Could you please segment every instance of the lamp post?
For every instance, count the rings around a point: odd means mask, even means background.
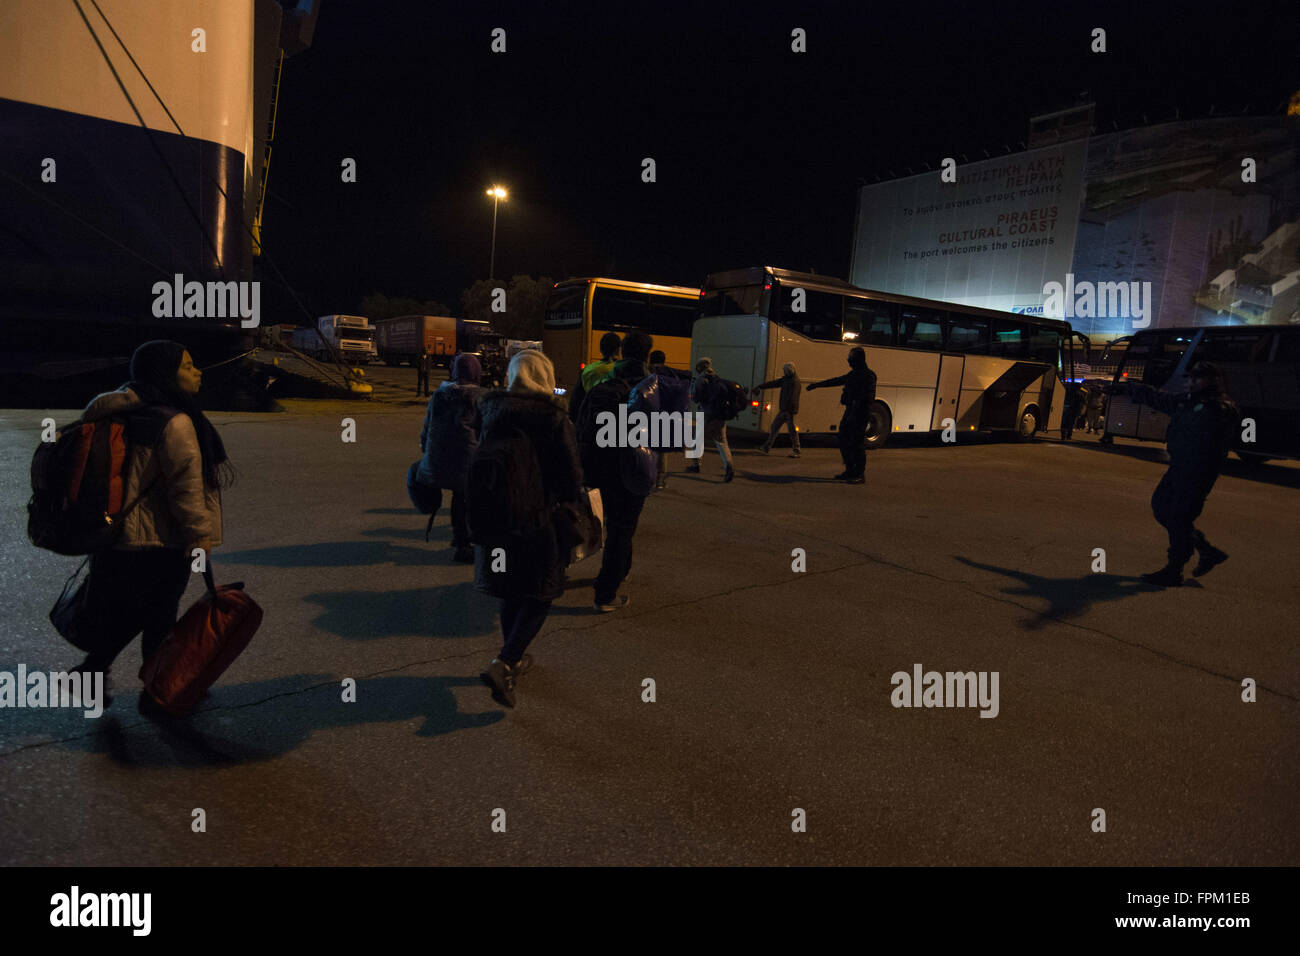
[[[494,198],[492,234],[489,277],[489,281],[494,280],[495,254],[495,242],[498,204],[501,200],[507,198],[507,191],[503,188],[499,186],[493,186],[486,191],[486,194]]]

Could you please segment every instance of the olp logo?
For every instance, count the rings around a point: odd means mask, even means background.
[[[1068,273],[1064,284],[1053,281],[1043,285],[1043,314],[1069,319],[1099,317],[1132,318],[1133,327],[1139,329],[1149,327],[1152,295],[1151,282],[1094,282],[1087,280],[1076,283],[1073,274]]]

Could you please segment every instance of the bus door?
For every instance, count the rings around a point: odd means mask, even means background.
[[[961,388],[965,359],[964,355],[943,354],[941,358],[930,429],[937,430],[942,428],[944,419],[951,418],[956,422],[958,415],[958,401],[961,396]]]

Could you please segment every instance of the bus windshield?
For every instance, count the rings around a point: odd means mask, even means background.
[[[1191,334],[1172,332],[1138,333],[1127,349],[1119,373],[1123,379],[1148,385],[1158,389],[1165,385],[1177,367],[1182,356],[1191,343]]]
[[[746,315],[760,314],[763,289],[761,285],[746,286],[711,290],[700,300],[700,315],[705,316]]]
[[[566,289],[556,289],[548,301],[544,322],[544,328],[551,329],[579,328],[582,324],[587,288],[585,284]]]

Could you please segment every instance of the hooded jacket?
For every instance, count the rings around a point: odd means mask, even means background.
[[[429,486],[455,490],[464,488],[470,462],[477,447],[480,418],[477,402],[483,391],[478,385],[447,381],[434,391],[428,403],[420,440],[423,453],[420,471],[421,481]]]
[[[545,494],[547,513],[542,531],[506,550],[506,570],[493,573],[491,549],[482,546],[476,547],[475,587],[499,598],[528,597],[540,600],[553,600],[563,593],[568,554],[561,552],[554,528],[552,511],[556,503],[577,501],[581,497],[583,477],[573,427],[564,410],[552,398],[539,394],[493,390],[485,394],[479,402],[484,438],[498,430],[507,431],[517,428],[529,437],[535,448]]]
[[[780,378],[759,384],[755,388],[761,390],[780,387],[778,411],[783,413],[796,414],[799,410],[799,404],[802,387],[797,376],[786,374]]]
[[[188,415],[177,410],[167,419],[155,441],[136,442],[129,445],[123,501],[129,503],[135,501],[143,488],[149,491],[124,519],[123,531],[114,548],[128,550],[160,547],[186,549],[206,539],[214,549],[222,543],[222,511],[220,490],[205,486],[202,468],[202,455],[194,426]],[[89,402],[82,419],[88,422],[115,415],[126,416],[147,406],[130,388],[124,386],[115,391],[101,394]]]

